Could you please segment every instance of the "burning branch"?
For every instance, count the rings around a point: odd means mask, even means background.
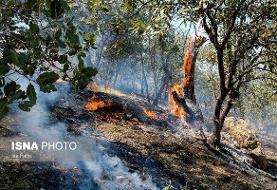
[[[85,104],[85,107],[87,110],[94,111],[98,110],[99,108],[103,108],[112,106],[113,105],[112,102],[106,102],[102,100],[97,99],[97,98],[94,94],[91,99]]]
[[[206,40],[204,37],[197,37],[193,38],[190,38],[184,55],[184,60],[182,69],[184,73],[184,77],[182,79],[180,83],[176,83],[171,86],[168,91],[168,96],[169,106],[171,111],[175,116],[179,118],[188,117],[190,118],[193,117],[194,113],[191,108],[187,105],[186,101],[187,99],[194,104],[196,104],[196,100],[194,90],[194,75],[196,58],[198,53],[198,50],[201,46]]]
[[[142,107],[144,114],[146,115],[150,118],[157,120],[158,118],[157,114],[153,111],[149,110],[148,110],[144,107]]]
[[[149,124],[150,125],[154,125],[168,127],[172,128],[171,120],[173,120],[172,116],[168,115],[168,113],[163,110],[144,103],[143,101],[136,100],[132,100],[128,97],[121,96],[121,97],[101,92],[87,92],[82,95],[88,100],[85,104],[85,109],[88,111],[96,111],[100,114],[105,115],[110,115],[114,113],[118,115],[122,115],[122,119],[132,120],[133,118],[137,118],[140,122]],[[101,107],[101,112],[100,110]]]
[[[171,113],[177,117],[177,118],[181,118],[185,116],[185,112],[182,106],[179,106],[179,105],[175,100],[173,96],[174,93],[176,93],[180,96],[181,96],[180,85],[176,84],[174,84],[170,89],[169,87],[168,96],[169,106]]]

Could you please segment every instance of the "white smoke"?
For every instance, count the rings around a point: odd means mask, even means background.
[[[70,96],[70,89],[68,84],[62,82],[57,85],[58,91],[46,94],[39,91],[36,85],[37,95],[37,104],[32,108],[30,112],[26,112],[18,110],[14,113],[18,121],[18,125],[14,126],[14,129],[28,136],[41,141],[62,141],[70,136],[78,141],[84,142],[78,151],[70,155],[71,157],[68,161],[65,155],[54,162],[58,165],[70,169],[77,167],[86,174],[79,185],[79,189],[100,189],[107,190],[128,189],[138,190],[149,189],[153,190],[158,189],[156,185],[150,179],[142,180],[138,174],[129,172],[127,167],[123,165],[122,161],[117,157],[112,157],[107,154],[101,143],[92,136],[88,137],[72,137],[67,131],[67,127],[65,123],[56,121],[51,115],[49,108],[50,106],[55,104],[56,100]],[[21,85],[22,89],[26,89],[29,81],[17,76],[13,76]]]

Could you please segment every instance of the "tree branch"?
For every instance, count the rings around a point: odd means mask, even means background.
[[[237,17],[240,11],[243,4],[246,0],[242,0],[238,5],[237,9],[236,9],[231,17],[232,18],[229,28],[227,29],[227,33],[226,31],[224,38],[223,36],[223,42],[222,40],[221,46],[224,48],[230,37],[232,32],[233,32],[233,31]]]

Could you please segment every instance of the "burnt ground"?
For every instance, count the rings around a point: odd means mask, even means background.
[[[100,132],[110,141],[115,143],[115,146],[119,146],[122,151],[117,155],[128,164],[138,169],[142,166],[147,169],[152,173],[151,175],[156,177],[156,181],[160,181],[164,176],[164,181],[169,179],[182,186],[186,186],[190,189],[196,188],[197,189],[276,189],[277,184],[276,179],[258,172],[254,169],[255,172],[245,167],[240,166],[244,164],[236,163],[232,164],[236,158],[231,159],[224,154],[205,145],[202,141],[191,138],[180,139],[167,132],[161,135],[161,132],[151,128],[151,126],[143,126],[119,125],[104,123],[97,126],[96,130]],[[147,158],[142,160],[140,157]]]
[[[199,137],[198,133],[193,130],[181,128],[182,133],[178,130],[165,128],[158,126],[146,124],[135,118],[126,118],[124,112],[106,109],[101,109],[95,112],[90,112],[82,108],[85,100],[81,97],[77,97],[74,101],[62,100],[51,109],[51,115],[53,120],[62,121],[68,125],[67,132],[76,135],[83,135],[83,133],[89,133],[92,138],[98,138],[105,141],[106,150],[109,155],[119,157],[128,168],[130,172],[137,172],[143,176],[151,176],[153,181],[161,189],[169,184],[173,185],[173,189],[209,189],[252,190],[265,189],[272,190],[277,189],[277,158],[274,156],[277,150],[273,143],[265,150],[271,155],[268,167],[265,171],[260,170],[254,167],[243,159],[245,157],[240,150],[226,144],[224,150],[219,151],[209,146]],[[79,168],[68,169],[55,166],[55,163],[0,163],[0,179],[1,189],[80,189],[80,184],[86,173]],[[0,129],[1,136],[11,136],[17,133],[6,128],[2,123]],[[85,127],[80,127],[82,123],[90,123]]]

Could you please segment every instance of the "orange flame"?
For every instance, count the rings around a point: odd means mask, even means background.
[[[182,89],[187,87],[190,83],[190,79],[191,68],[193,60],[193,51],[195,43],[193,39],[194,38],[190,38],[186,49],[184,55],[183,65],[182,70],[184,71],[185,75],[182,79],[181,82],[181,84],[176,83],[171,86],[168,91],[168,97],[169,107],[171,111],[172,114],[179,118],[180,118],[184,117],[186,113],[184,110],[184,108],[177,104],[174,99],[172,95],[173,92],[176,92],[180,97],[184,97],[184,94]]]
[[[190,81],[190,77],[191,69],[193,58],[193,54],[194,42],[192,38],[190,38],[188,44],[187,48],[185,52],[183,63],[183,68],[182,68],[185,74],[185,75],[182,80],[184,87],[188,86]]]
[[[174,84],[173,86],[169,88],[168,94],[169,108],[172,114],[176,116],[177,118],[181,118],[184,117],[185,113],[184,109],[176,103],[172,95],[173,92],[175,92],[179,95],[181,95],[182,94],[180,90],[180,86],[178,84]]]
[[[107,107],[112,106],[112,102],[107,102],[100,100],[99,101],[95,95],[85,104],[85,108],[88,110],[92,111],[96,111],[97,109]]]
[[[145,114],[150,118],[154,119],[158,119],[158,117],[156,113],[152,111],[145,109],[147,108],[142,107],[144,114]]]

